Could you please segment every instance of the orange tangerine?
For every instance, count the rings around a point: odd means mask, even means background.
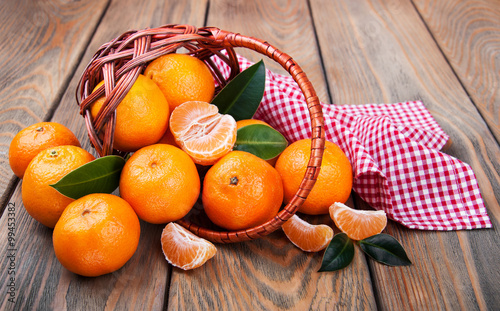
[[[9,151],[9,163],[15,175],[22,179],[26,169],[33,158],[41,151],[48,148],[63,145],[72,145],[80,147],[81,146],[77,138],[68,128],[61,124],[54,122],[40,122],[27,127],[16,134],[10,144]]]
[[[205,176],[202,193],[202,200],[205,212],[212,222],[221,227],[230,230],[238,230],[245,229],[262,224],[273,218],[279,211],[283,198],[283,188],[281,179],[279,174],[269,163],[250,153],[241,151],[232,151],[222,158],[208,170]]]
[[[124,166],[121,174],[119,187],[121,196],[131,205],[142,220],[156,224],[160,224],[178,220],[186,215],[192,208],[199,197],[200,189],[200,179],[196,166],[190,157],[179,148],[165,144],[154,144],[140,149],[131,156]]]
[[[116,149],[127,152],[133,152],[145,146],[153,144],[159,141],[168,128],[168,120],[170,111],[167,101],[158,86],[150,79],[143,75],[139,75],[131,88],[123,99],[116,108],[116,121],[113,146]],[[91,105],[91,115],[94,120],[105,102],[104,95]],[[102,82],[95,87],[99,87],[104,83]]]
[[[71,145],[65,145],[48,148],[42,151],[35,156],[28,166],[25,173],[22,185],[22,197],[24,206],[27,212],[35,219],[47,227],[53,228],[66,207],[70,203],[74,200],[60,193],[49,185],[57,183],[60,179],[73,170],[93,160],[93,156],[85,150],[79,147]]]
[[[320,171],[315,184],[304,203],[300,206],[299,211],[305,214],[315,215],[322,214],[328,214],[328,210],[331,204],[338,202],[345,203],[349,197],[351,193],[353,178],[352,168],[348,158],[340,148],[332,142],[326,141],[321,167]],[[304,139],[295,142],[290,145],[282,152],[277,161],[275,166],[281,176],[284,183],[285,203],[289,203],[299,188],[305,174],[310,156],[311,139]]]
[[[158,85],[168,102],[171,110],[183,103],[187,101],[201,101],[210,102],[214,96],[215,86],[214,79],[207,65],[196,57],[184,54],[168,54],[157,58],[148,65],[145,70],[144,75],[150,78]]]
[[[139,219],[130,205],[124,200],[112,194],[93,193],[76,200],[67,206],[56,225],[53,232],[53,242],[55,254],[62,265],[70,271],[83,276],[94,277],[113,272],[121,268],[134,254],[138,246],[140,234],[140,226]]]

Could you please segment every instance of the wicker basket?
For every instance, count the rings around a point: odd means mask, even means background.
[[[80,107],[80,112],[85,119],[90,141],[100,156],[112,154],[124,155],[124,153],[113,149],[113,133],[116,120],[115,109],[149,62],[165,54],[174,53],[182,47],[190,54],[204,61],[209,67],[218,85],[218,91],[240,72],[238,61],[233,48],[238,47],[246,48],[267,56],[278,63],[287,70],[298,84],[305,97],[310,114],[312,129],[311,155],[309,165],[298,191],[290,202],[271,220],[264,224],[249,229],[237,231],[216,231],[202,227],[185,218],[177,222],[199,236],[215,242],[224,243],[244,241],[262,237],[276,230],[297,211],[310,192],[318,176],[323,154],[325,140],[323,125],[324,121],[321,106],[313,87],[303,71],[291,57],[263,41],[211,27],[198,28],[187,25],[167,25],[157,28],[126,32],[112,41],[102,45],[86,68],[81,77],[77,91],[77,101]],[[93,119],[90,113],[90,105],[104,94],[106,95],[105,108]],[[230,67],[230,74],[227,81],[212,60],[213,56],[218,57]],[[104,85],[92,93],[95,86],[104,79]],[[105,134],[99,136],[100,131]]]

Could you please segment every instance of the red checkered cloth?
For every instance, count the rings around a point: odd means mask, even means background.
[[[470,166],[453,157],[439,151],[445,144],[449,137],[440,127],[420,100],[395,104],[369,105],[334,105],[322,104],[324,116],[326,139],[340,146],[352,163],[354,173],[353,190],[373,208],[385,210],[389,218],[409,228],[427,230],[452,230],[490,228],[491,223],[486,211],[475,176]],[[289,142],[311,137],[310,117],[303,94],[292,77],[276,74],[267,69],[266,74],[266,87],[263,100],[254,117],[268,123],[283,134]],[[249,67],[252,63],[240,56],[239,61],[242,69]],[[220,68],[227,74],[227,68]],[[219,62],[220,67],[225,67]]]

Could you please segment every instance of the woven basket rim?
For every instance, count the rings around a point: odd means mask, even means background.
[[[190,25],[169,24],[160,27],[128,31],[101,46],[94,55],[82,74],[76,92],[76,101],[84,118],[91,144],[101,156],[114,153],[123,156],[127,153],[113,149],[113,133],[116,120],[114,111],[144,68],[152,60],[165,54],[173,53],[182,48],[186,49],[188,54],[198,57],[208,65],[220,88],[224,86],[240,72],[237,56],[233,48],[246,48],[266,56],[281,65],[297,83],[305,98],[311,121],[311,153],[307,169],[299,189],[292,199],[274,218],[263,224],[249,229],[234,231],[218,231],[205,228],[184,218],[176,222],[197,235],[214,242],[223,243],[239,242],[262,237],[276,230],[296,212],[305,200],[315,183],[319,173],[325,144],[324,123],[322,108],[313,86],[299,65],[288,55],[265,41],[212,27],[197,28]],[[104,95],[106,96],[105,107],[94,121],[90,113],[90,104]],[[210,58],[215,55],[229,66],[231,75],[226,79]],[[104,80],[104,85],[92,92],[97,83]],[[96,133],[105,132],[102,138]]]

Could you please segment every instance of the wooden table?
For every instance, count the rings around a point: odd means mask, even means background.
[[[255,0],[155,0],[151,1],[121,0],[54,1],[4,0],[0,8],[0,128],[0,179],[2,216],[0,220],[1,262],[0,269],[1,309],[12,310],[50,309],[89,310],[115,309],[178,310],[288,310],[377,309],[400,310],[498,310],[500,305],[500,173],[500,3],[496,0],[433,1],[427,0],[309,0]],[[139,249],[129,262],[117,272],[97,278],[80,277],[62,268],[54,255],[50,230],[30,218],[24,209],[20,191],[22,182],[13,175],[8,163],[8,147],[13,136],[24,127],[43,120],[59,121],[74,131],[87,150],[91,148],[74,96],[77,82],[83,69],[99,46],[127,30],[159,26],[169,22],[200,26],[210,25],[266,40],[295,58],[308,75],[323,102],[338,104],[390,103],[409,100],[421,100],[454,142],[447,153],[471,165],[477,177],[484,200],[493,224],[493,229],[445,232],[414,231],[390,221],[386,231],[402,243],[413,263],[410,267],[389,267],[374,262],[358,250],[353,264],[338,272],[318,273],[322,253],[306,254],[292,245],[280,230],[261,240],[218,246],[218,254],[201,268],[186,272],[168,265],[160,251],[160,234],[163,226],[143,223]],[[262,57],[250,51],[237,51],[255,62]],[[364,209],[370,208],[355,197],[348,203]],[[284,71],[268,60],[265,65],[277,72]],[[11,228],[15,234],[14,244],[8,244]]]

